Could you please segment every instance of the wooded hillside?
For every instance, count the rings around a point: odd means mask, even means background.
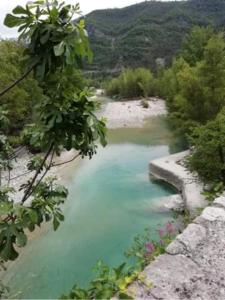
[[[119,69],[123,66],[139,67],[140,66],[149,66],[154,70],[156,66],[156,58],[164,58],[167,66],[180,48],[182,40],[194,25],[206,26],[207,25],[212,25],[217,28],[223,27],[225,23],[225,0],[190,0],[188,1],[171,1],[167,2],[151,1],[147,1],[121,9],[115,9],[97,10],[86,16],[86,22],[94,55],[94,63],[86,68],[101,71],[112,69]]]

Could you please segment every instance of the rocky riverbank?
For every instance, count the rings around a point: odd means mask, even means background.
[[[190,299],[195,300],[210,300],[214,299],[221,300],[225,300],[225,257],[224,253],[225,245],[225,194],[220,197],[215,199],[211,206],[206,207],[199,217],[195,218],[187,227],[166,249],[166,253],[157,257],[142,273],[141,281],[137,280],[129,286],[128,293],[133,299],[166,300],[186,300]],[[185,207],[192,212],[198,208],[206,206],[208,204],[204,199],[201,194],[203,186],[196,178],[195,174],[188,172],[183,161],[190,152],[186,151],[150,162],[150,173],[158,179],[166,181],[176,187],[181,192]]]
[[[194,220],[166,249],[166,254],[158,256],[153,263],[148,266],[142,273],[143,280],[134,282],[128,289],[129,294],[135,299],[145,299],[154,300],[158,299],[165,300],[186,300],[190,299],[195,300],[210,300],[214,299],[221,300],[225,300],[225,257],[224,253],[225,245],[225,196],[223,195],[215,200],[211,206],[204,209],[201,215]]]

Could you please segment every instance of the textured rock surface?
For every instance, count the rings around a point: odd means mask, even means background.
[[[154,211],[158,212],[169,211],[173,210],[179,212],[180,212],[184,211],[184,202],[182,196],[179,194],[176,194],[172,195],[155,199],[155,201],[151,203],[151,210]]]
[[[147,267],[143,272],[144,281],[134,283],[129,287],[128,292],[136,299],[151,299],[174,300],[182,299],[205,300],[225,300],[225,196],[216,199],[212,206],[205,208],[200,217],[196,218],[168,247],[166,250],[167,253],[156,258],[154,262]]]

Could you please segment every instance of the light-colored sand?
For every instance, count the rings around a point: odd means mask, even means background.
[[[166,115],[167,111],[166,110],[165,102],[163,100],[156,98],[151,98],[148,100],[149,108],[143,108],[141,104],[141,100],[125,101],[119,101],[107,103],[104,110],[98,115],[107,119],[107,127],[110,128],[134,127],[142,127],[144,124],[146,118],[154,116],[162,115]]]

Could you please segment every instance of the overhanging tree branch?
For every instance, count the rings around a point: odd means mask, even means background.
[[[43,168],[46,161],[52,150],[53,150],[54,144],[50,144],[52,145],[49,148],[49,149],[46,154],[40,166],[37,170],[28,188],[24,194],[23,199],[22,197],[21,203],[23,203],[27,200],[30,195],[30,193],[33,188],[33,186],[39,174]]]
[[[60,163],[56,164],[54,163],[53,162],[52,167],[55,167],[63,165],[71,162],[78,158],[80,155],[80,153],[79,153],[76,155],[70,160]]]
[[[1,92],[0,93],[0,97],[1,97],[11,90],[13,88],[27,77],[34,69],[37,65],[39,63],[36,63],[36,64],[29,68],[22,76],[9,86],[6,88]]]
[[[51,156],[50,161],[43,174],[39,180],[38,181],[36,185],[32,187],[31,191],[30,192],[27,196],[27,198],[29,198],[39,185],[42,181],[50,169],[52,165],[53,158],[54,156],[55,150],[53,149]]]

